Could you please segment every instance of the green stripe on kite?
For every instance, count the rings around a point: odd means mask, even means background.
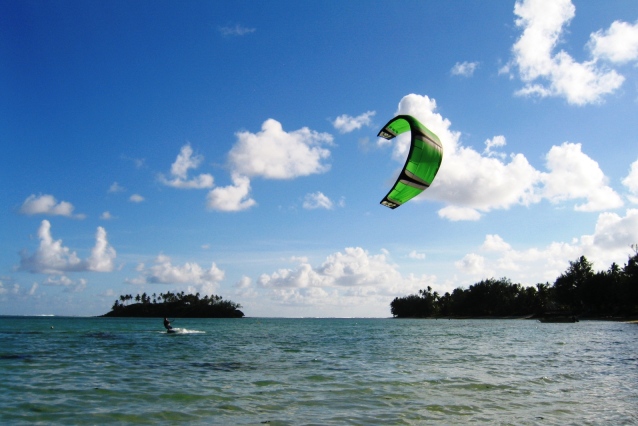
[[[395,184],[381,202],[381,204],[393,209],[403,204],[418,195],[431,185],[441,165],[443,154],[442,145],[438,137],[415,118],[409,115],[400,115],[395,117],[386,124],[379,133],[378,136],[389,140],[407,131],[411,131],[411,139],[410,150],[400,175]]]

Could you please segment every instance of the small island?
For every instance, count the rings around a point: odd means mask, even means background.
[[[245,314],[240,310],[241,305],[216,295],[206,296],[200,298],[200,294],[174,293],[170,292],[150,296],[145,293],[141,295],[122,295],[114,303],[111,311],[101,316],[104,317],[151,317],[206,318],[242,318]],[[129,304],[133,299],[136,303]]]

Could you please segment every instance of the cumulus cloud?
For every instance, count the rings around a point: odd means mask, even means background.
[[[408,254],[408,256],[409,258],[419,260],[424,260],[426,256],[426,254],[424,253],[420,253],[414,250]]]
[[[597,163],[583,152],[580,144],[566,142],[559,146],[552,147],[546,157],[547,171],[536,170],[522,154],[495,154],[494,148],[506,146],[505,136],[500,135],[486,141],[486,147],[483,153],[461,145],[459,132],[451,130],[451,122],[437,113],[435,100],[425,96],[409,94],[400,101],[396,114],[409,114],[416,117],[439,137],[444,147],[444,158],[440,169],[431,187],[419,197],[437,200],[447,204],[437,212],[440,217],[454,221],[465,220],[478,220],[482,214],[495,209],[508,209],[517,205],[529,205],[546,199],[555,203],[581,199],[586,201],[575,206],[577,211],[596,211],[623,206],[621,198],[608,184],[607,179]],[[410,136],[399,135],[394,143],[392,157],[402,164],[409,151]]]
[[[175,161],[171,166],[171,180],[162,175],[158,177],[163,184],[176,188],[185,189],[197,189],[212,188],[214,180],[213,175],[207,174],[201,174],[188,180],[188,171],[191,169],[197,169],[203,161],[204,157],[200,155],[193,155],[193,151],[190,144],[186,144],[181,149]]]
[[[471,77],[479,65],[479,62],[468,62],[466,61],[461,63],[457,62],[453,67],[450,74],[466,77]]]
[[[224,271],[218,268],[213,261],[211,267],[207,269],[194,262],[188,262],[182,265],[173,265],[170,257],[163,255],[159,255],[154,261],[152,265],[147,267],[145,264],[139,264],[137,270],[141,273],[137,278],[128,280],[127,281],[133,284],[192,284],[198,287],[203,294],[210,294],[216,291],[219,282],[223,280],[225,275]]]
[[[305,127],[291,132],[286,132],[278,121],[270,118],[263,123],[261,131],[257,133],[245,131],[236,133],[237,141],[229,153],[229,162],[234,172],[247,177],[257,176],[269,179],[289,179],[313,174],[324,173],[331,167],[323,162],[330,156],[330,151],[321,145],[331,145],[333,140],[330,134],[313,131]]]
[[[571,199],[586,199],[587,203],[576,205],[575,209],[579,211],[596,211],[619,207],[623,205],[622,199],[614,190],[607,185],[607,179],[595,161],[583,153],[580,144],[565,143],[561,145],[552,147],[546,157],[549,173],[544,174],[542,178],[544,184],[542,195],[552,202],[556,202]]]
[[[144,201],[145,199],[144,197],[138,194],[134,194],[129,197],[129,201],[130,201],[134,203],[140,203]]]
[[[96,234],[96,243],[92,250],[89,258],[84,260],[79,257],[76,252],[62,245],[62,240],[54,240],[51,234],[51,225],[49,221],[43,220],[38,231],[39,246],[33,254],[24,251],[20,254],[21,258],[19,269],[33,273],[62,274],[69,272],[91,271],[100,272],[109,272],[113,270],[113,262],[116,256],[116,251],[108,243],[106,231],[102,227],[98,227]]]
[[[270,274],[262,274],[257,281],[257,286],[268,291],[271,298],[283,304],[305,306],[312,305],[324,306],[333,305],[354,306],[363,305],[368,307],[375,306],[378,310],[367,315],[377,315],[376,312],[387,311],[387,298],[416,291],[434,283],[434,276],[402,276],[397,266],[389,261],[387,251],[374,255],[360,247],[350,247],[341,252],[330,254],[320,266],[314,267],[302,259],[295,269],[281,269]]]
[[[100,219],[105,220],[110,220],[115,218],[109,211],[105,211],[100,215]]]
[[[600,30],[591,34],[588,46],[595,58],[607,60],[611,62],[620,64],[632,61],[638,60],[638,21],[634,25],[621,21],[614,21],[608,30]]]
[[[598,64],[597,59],[602,57],[613,58],[633,58],[635,46],[633,28],[616,23],[605,33],[599,31],[591,36],[589,45],[592,50],[593,59],[579,63],[563,50],[555,52],[565,28],[575,16],[575,7],[570,0],[524,0],[516,3],[514,12],[517,16],[516,25],[522,29],[523,33],[513,47],[514,58],[511,64],[518,68],[521,79],[526,85],[516,93],[523,96],[534,95],[542,97],[555,96],[563,97],[571,104],[580,105],[601,102],[604,95],[612,93],[618,89],[624,81],[624,77],[615,71]]]
[[[232,175],[233,184],[225,187],[218,187],[209,191],[207,198],[207,207],[211,210],[225,211],[227,212],[240,211],[248,209],[257,204],[250,196],[250,178],[236,174]]]
[[[354,117],[344,114],[338,117],[332,123],[335,128],[342,134],[351,132],[359,129],[365,126],[370,126],[372,121],[372,117],[377,113],[374,111],[368,111],[356,117]]]
[[[582,235],[569,242],[554,241],[543,247],[517,250],[498,235],[487,235],[483,243],[479,248],[482,254],[470,253],[455,264],[460,271],[469,275],[473,280],[494,277],[506,276],[525,285],[532,285],[545,282],[552,282],[569,267],[569,262],[583,255],[594,264],[595,270],[606,270],[614,262],[622,266],[633,253],[630,246],[638,241],[638,209],[628,209],[624,216],[614,213],[607,212],[599,214],[593,233]]]
[[[334,203],[326,196],[322,192],[318,192],[312,193],[306,195],[303,204],[303,208],[311,210],[314,209],[319,209],[319,208],[328,210],[333,209]]]
[[[96,234],[96,241],[95,245],[91,251],[91,255],[87,260],[87,268],[89,271],[102,272],[111,272],[114,268],[114,260],[116,257],[116,251],[108,242],[106,230],[98,226]]]
[[[74,207],[71,203],[64,201],[58,202],[54,196],[45,194],[38,196],[32,194],[24,201],[20,209],[20,213],[28,215],[44,214],[47,215],[56,215],[79,219],[85,219],[85,214],[73,214]]]
[[[501,155],[493,150],[493,148],[498,148],[502,147],[506,145],[506,140],[505,136],[501,135],[497,135],[492,138],[485,141],[486,148],[483,153],[489,156],[493,156],[498,155],[504,158],[504,154]]]
[[[631,164],[629,174],[622,180],[622,184],[630,190],[631,194],[629,198],[632,203],[638,204],[638,160],[637,160]]]

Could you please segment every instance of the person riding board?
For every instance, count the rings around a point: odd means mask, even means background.
[[[170,323],[169,319],[166,317],[164,317],[164,326],[167,330],[171,330],[173,328]]]

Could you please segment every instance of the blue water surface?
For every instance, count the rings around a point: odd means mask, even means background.
[[[529,425],[638,424],[638,325],[615,322],[586,321],[570,324],[543,324],[530,320],[285,319],[251,318],[237,319],[177,319],[173,324],[180,332],[167,335],[160,319],[32,317],[2,317],[0,323],[0,380],[3,390],[0,402],[0,424],[160,424],[279,425],[500,424]]]

